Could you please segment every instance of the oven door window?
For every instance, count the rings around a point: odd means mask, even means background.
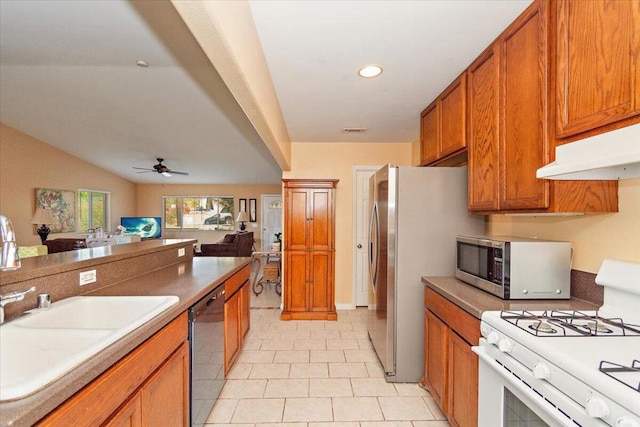
[[[545,422],[532,410],[506,387],[504,389],[504,411],[503,418],[504,422],[503,427],[518,427],[522,426],[533,427],[545,427],[550,425]]]

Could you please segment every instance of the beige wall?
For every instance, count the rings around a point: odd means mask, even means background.
[[[240,198],[247,198],[247,207],[250,198],[256,198],[258,209],[256,223],[246,222],[247,231],[253,231],[257,246],[261,246],[261,194],[281,194],[281,185],[264,185],[260,184],[250,185],[165,185],[138,184],[137,189],[137,206],[136,211],[138,216],[162,216],[162,196],[166,195],[185,196],[203,196],[208,195],[235,196],[236,216]],[[230,231],[173,231],[163,230],[163,237],[170,238],[192,238],[197,239],[199,243],[214,243]],[[240,226],[238,222],[236,229]]]
[[[420,142],[420,138],[415,139],[411,144],[411,150],[412,160],[411,165],[416,166],[420,164],[421,148]]]
[[[40,240],[35,231],[36,227],[29,223],[35,209],[35,188],[46,188],[77,191],[78,188],[106,191],[111,192],[111,221],[112,229],[118,224],[121,216],[135,215],[135,184],[129,181],[62,151],[39,140],[0,123],[0,212],[11,220],[16,232],[18,246],[26,246],[40,244]],[[49,234],[49,239],[60,237],[71,237],[75,235],[71,233]]]
[[[619,212],[610,214],[588,214],[583,216],[561,217],[516,217],[500,215],[490,215],[489,231],[495,234],[506,234],[527,237],[533,237],[571,241],[574,251],[573,268],[578,270],[597,273],[603,259],[610,258],[634,262],[640,262],[640,179],[619,181]]]
[[[353,166],[374,166],[389,163],[401,166],[411,165],[412,157],[411,143],[343,143],[292,143],[292,171],[283,173],[283,178],[300,178],[339,179],[336,194],[336,269],[335,273],[336,289],[336,304],[352,304],[353,240],[352,226],[353,216]]]

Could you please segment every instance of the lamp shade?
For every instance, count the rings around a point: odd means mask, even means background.
[[[53,217],[50,209],[41,208],[37,208],[30,222],[32,224],[51,224],[55,223],[55,219]]]
[[[246,211],[240,211],[236,219],[237,222],[246,222],[250,220]]]

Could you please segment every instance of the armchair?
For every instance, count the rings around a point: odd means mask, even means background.
[[[232,257],[251,257],[253,250],[253,232],[238,232],[236,233],[228,234],[222,239],[216,243],[210,244],[201,243],[200,248],[201,256]]]

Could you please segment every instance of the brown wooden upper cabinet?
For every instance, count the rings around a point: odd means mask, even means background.
[[[286,220],[284,240],[285,250],[333,250],[334,227],[333,220],[333,198],[334,186],[328,185],[326,181],[308,180],[286,180],[285,185],[285,216]]]
[[[528,8],[469,68],[468,98],[469,102],[468,137],[470,142],[469,155],[469,209],[476,211],[496,211],[512,209],[546,209],[549,204],[549,182],[535,178],[536,170],[548,162],[547,124],[546,120],[548,63],[546,3],[541,1]]]
[[[550,9],[554,3],[543,0],[536,0],[471,64],[467,72],[467,130],[469,174],[469,210],[486,213],[508,212],[541,213],[574,212],[617,212],[617,183],[608,181],[551,181],[536,178],[536,170],[553,160],[556,140],[549,124],[553,106],[549,104],[551,66],[549,45]]]
[[[284,245],[285,275],[282,320],[336,320],[334,275],[335,253],[334,239],[335,205],[335,191],[338,180],[304,180],[284,179],[284,220],[285,224]]]
[[[567,0],[556,0],[556,71],[557,103],[556,127],[557,137],[562,138],[588,131],[632,117],[640,114],[640,0],[599,0],[595,1]]]
[[[492,45],[469,67],[468,76],[468,126],[467,130],[469,143],[468,154],[468,205],[470,210],[477,211],[498,210],[500,206],[499,201],[500,188],[499,175],[499,64],[499,46]]]
[[[466,91],[467,77],[465,73],[460,76],[433,102],[421,113],[421,165],[437,164],[455,157],[466,150]]]

